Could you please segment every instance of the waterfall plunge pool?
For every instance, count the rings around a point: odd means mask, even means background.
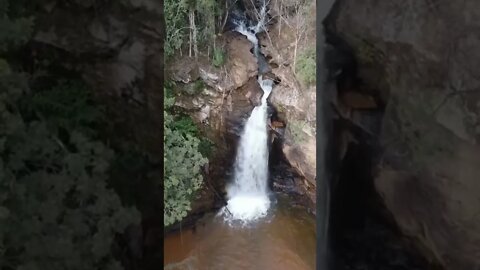
[[[272,269],[279,270],[306,270],[315,269],[315,251],[316,245],[315,218],[300,206],[293,206],[292,199],[283,194],[275,193],[275,197],[266,216],[245,226],[234,224],[229,225],[223,218],[215,213],[208,214],[198,221],[193,228],[186,229],[165,235],[164,246],[164,269],[176,270],[183,269],[208,270]]]

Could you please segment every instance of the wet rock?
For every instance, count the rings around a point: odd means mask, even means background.
[[[254,107],[260,105],[261,103],[261,98],[263,95],[263,91],[260,86],[257,80],[253,78],[251,78],[245,85],[238,90],[238,92],[244,95],[250,102]]]

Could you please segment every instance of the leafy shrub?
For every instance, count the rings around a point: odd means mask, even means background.
[[[195,93],[197,93],[197,94],[202,92],[207,85],[206,84],[203,80],[200,79],[196,81],[194,85],[195,85]]]
[[[7,0],[0,0],[0,24],[1,28],[0,33],[0,52],[4,52],[12,48],[18,47],[22,45],[28,41],[33,31],[33,18],[22,17],[18,18],[10,18],[11,4],[17,4],[13,1]]]
[[[303,84],[312,84],[316,82],[316,54],[314,49],[307,49],[307,50],[300,54],[298,57],[295,68],[296,69],[296,73]]]
[[[54,87],[45,91],[34,93],[28,103],[29,107],[46,119],[54,126],[68,130],[81,129],[84,134],[93,134],[92,128],[96,126],[102,120],[103,116],[99,106],[92,106],[92,97],[86,86],[81,81],[72,81],[60,80]]]
[[[198,129],[191,117],[187,116],[183,116],[175,119],[176,120],[172,122],[172,128],[180,133],[185,136],[188,135],[195,137],[199,135]]]
[[[164,114],[165,118],[164,141],[164,225],[168,226],[183,219],[191,209],[191,201],[194,197],[196,191],[201,187],[203,180],[201,172],[201,166],[205,165],[208,161],[199,151],[200,140],[192,135],[194,122],[181,117],[180,125],[168,111],[169,107],[173,105],[174,101],[170,98],[165,98],[165,107]]]
[[[139,222],[139,214],[136,209],[123,207],[119,197],[106,184],[110,162],[115,154],[101,142],[92,140],[78,131],[69,131],[63,136],[48,126],[49,120],[39,116],[28,120],[24,117],[19,105],[20,100],[32,100],[24,96],[29,93],[11,85],[0,89],[0,257],[4,258],[0,263],[0,269],[120,269],[120,265],[112,255],[111,249],[116,233],[122,233],[128,225]],[[0,82],[4,87],[9,78],[2,76]]]
[[[224,51],[222,49],[218,48],[214,48],[213,53],[213,60],[212,62],[214,66],[219,67],[223,66],[225,62],[226,55]]]
[[[164,48],[166,56],[172,56],[177,50],[181,49],[182,44],[187,43],[186,32],[188,25],[188,20],[187,16],[188,12],[188,1],[166,0],[164,5],[165,13],[166,29],[165,44]]]
[[[96,269],[123,269],[112,253],[116,233],[123,233],[126,227],[132,224],[139,223],[140,217],[137,209],[124,207],[117,194],[107,186],[108,170],[115,153],[102,142],[95,140],[84,132],[87,127],[99,121],[98,109],[90,103],[86,89],[65,81],[52,88],[39,92],[32,91],[27,77],[15,72],[7,60],[0,60],[0,244],[0,270],[21,269],[67,269],[71,270]],[[0,0],[0,51],[14,49],[27,41],[30,35],[33,20],[24,18],[10,18],[8,12],[12,11],[8,0]],[[17,5],[25,1],[11,2]]]
[[[205,157],[210,158],[213,151],[214,145],[214,143],[210,140],[207,138],[202,138],[199,145],[199,148],[198,148],[201,154]]]

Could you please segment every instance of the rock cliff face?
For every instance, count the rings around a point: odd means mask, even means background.
[[[432,259],[448,269],[476,269],[480,267],[480,184],[479,178],[480,173],[480,77],[477,72],[480,61],[480,4],[473,0],[459,2],[445,1],[409,1],[397,0],[387,1],[367,0],[363,1],[339,0],[328,20],[329,29],[345,40],[353,48],[358,64],[358,76],[361,80],[364,93],[374,96],[379,104],[387,104],[378,137],[383,149],[381,162],[376,170],[375,186],[403,232],[417,240]]]
[[[314,81],[307,83],[301,81],[295,66],[299,56],[309,50],[314,50],[316,42],[316,29],[315,25],[316,1],[308,1],[298,7],[297,2],[271,1],[271,13],[288,19],[289,25],[283,24],[279,21],[271,27],[267,34],[261,35],[262,51],[268,60],[274,75],[279,79],[279,83],[271,94],[270,101],[279,113],[280,118],[287,122],[287,127],[283,139],[282,149],[287,161],[308,181],[300,184],[305,186],[308,191],[307,194],[313,202],[315,202],[316,150],[316,99],[317,93]],[[295,11],[296,7],[300,11]]]
[[[35,42],[44,48],[48,47],[50,53],[53,49],[64,56],[58,61],[63,61],[66,68],[70,68],[81,75],[94,89],[96,93],[111,105],[113,113],[117,112],[124,113],[119,117],[125,120],[125,133],[144,145],[145,149],[150,149],[152,153],[161,153],[162,142],[158,138],[163,122],[162,114],[163,84],[163,42],[164,34],[163,1],[143,0],[69,2],[53,0],[44,5],[36,17],[37,30],[34,37]]]
[[[225,48],[227,61],[224,66],[218,68],[213,66],[207,58],[201,58],[196,61],[188,57],[178,57],[167,67],[167,73],[170,78],[178,83],[176,105],[186,110],[209,135],[212,140],[221,144],[225,135],[240,135],[242,121],[246,120],[249,114],[262,95],[262,91],[256,82],[257,68],[256,59],[250,51],[252,47],[251,43],[239,33],[231,32],[225,34],[220,42]]]

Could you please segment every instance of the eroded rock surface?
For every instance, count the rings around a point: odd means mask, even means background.
[[[297,184],[310,190],[309,196],[315,202],[316,150],[316,98],[317,92],[314,84],[306,84],[301,82],[294,68],[296,59],[304,52],[315,47],[315,2],[308,3],[308,10],[307,14],[284,13],[288,10],[294,10],[295,2],[287,2],[271,1],[271,13],[288,17],[289,25],[279,22],[275,23],[266,34],[260,35],[261,48],[272,68],[271,72],[278,79],[279,83],[274,89],[269,99],[273,106],[277,109],[279,116],[287,122],[287,129],[284,135],[283,152],[288,161],[302,176],[306,178],[307,182]],[[301,35],[301,40],[296,41]],[[297,55],[295,56],[295,50],[297,50]]]
[[[477,269],[480,265],[480,183],[478,178],[480,174],[480,76],[478,76],[480,39],[480,4],[473,0],[460,2],[444,1],[381,1],[369,0],[363,1],[343,0],[338,2],[329,23],[331,28],[352,46],[359,61],[359,75],[387,104],[380,137],[384,152],[375,182],[378,191],[404,233],[417,239],[431,259],[450,269]]]

